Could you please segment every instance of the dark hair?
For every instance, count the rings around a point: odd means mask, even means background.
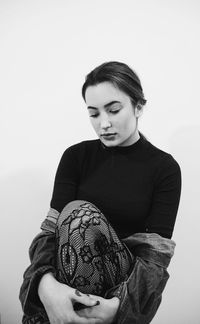
[[[85,79],[85,82],[82,87],[82,96],[85,102],[85,94],[87,87],[91,86],[96,85],[102,82],[108,81],[110,82],[128,95],[134,105],[138,104],[142,105],[146,105],[146,100],[144,97],[143,91],[140,80],[136,73],[127,65],[123,63],[115,61],[109,61],[111,62],[106,62],[97,67],[88,74]]]

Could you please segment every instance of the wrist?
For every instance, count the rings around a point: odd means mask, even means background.
[[[45,291],[51,290],[52,286],[54,286],[57,281],[54,276],[52,272],[48,272],[44,274],[41,278],[38,285],[38,294],[42,302],[42,299],[45,294]]]

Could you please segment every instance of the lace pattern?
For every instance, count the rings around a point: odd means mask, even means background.
[[[131,259],[124,245],[120,240],[114,230],[100,210],[93,204],[89,202],[77,200],[70,203],[64,208],[59,217],[57,225],[56,236],[58,253],[57,264],[58,271],[57,276],[58,280],[80,290],[84,293],[89,293],[104,296],[105,292],[112,287],[117,285],[126,279],[130,269],[131,263]]]

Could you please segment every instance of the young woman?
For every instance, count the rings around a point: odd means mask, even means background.
[[[49,213],[41,226],[42,232],[35,237],[29,249],[31,264],[25,272],[20,292],[20,298],[24,314],[22,323],[61,323],[112,323],[141,324],[150,323],[160,305],[162,293],[169,276],[167,268],[174,252],[175,242],[171,239],[173,231],[180,198],[181,186],[181,173],[179,165],[172,155],[156,147],[145,138],[138,129],[138,120],[142,113],[146,102],[140,80],[134,71],[124,63],[114,61],[102,64],[89,73],[82,88],[82,95],[86,103],[90,120],[99,139],[86,140],[68,147],[63,154],[57,170]]]

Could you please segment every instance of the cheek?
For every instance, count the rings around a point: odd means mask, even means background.
[[[127,117],[127,115],[125,118],[121,118],[120,122],[119,120],[119,125],[122,129],[127,130],[134,127],[135,122],[133,117],[131,116]]]
[[[90,118],[90,121],[94,129],[97,129],[98,125],[97,121],[94,119]]]

